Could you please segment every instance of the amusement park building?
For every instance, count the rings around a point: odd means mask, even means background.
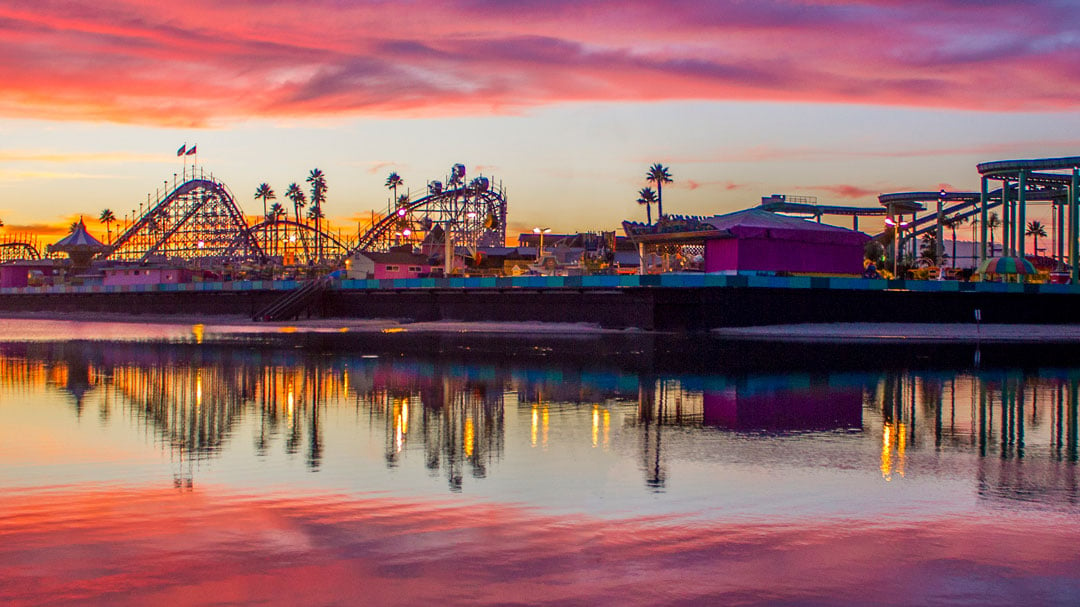
[[[103,269],[103,282],[104,286],[121,285],[169,284],[176,284],[192,282],[194,275],[192,271],[186,268],[170,267],[123,266],[109,267]]]
[[[864,247],[870,236],[857,231],[756,209],[749,209],[704,220],[721,232],[707,239],[705,251],[705,272],[779,272],[808,274],[843,274],[860,275],[863,270]]]
[[[29,286],[33,283],[38,282],[42,285],[52,285],[61,275],[61,266],[51,259],[44,259],[40,260],[19,260],[5,263],[0,266],[0,288],[20,288]]]
[[[862,232],[773,213],[756,207],[728,214],[709,217],[691,217],[669,216],[652,226],[628,222],[624,223],[626,234],[640,244],[643,258],[666,257],[665,267],[676,267],[680,264],[688,265],[686,258],[694,251],[701,251],[704,257],[702,269],[706,272],[731,274],[746,273],[789,274],[861,275],[864,245],[871,238]]]
[[[430,260],[426,255],[402,251],[393,251],[389,252],[359,252],[355,254],[346,261],[346,268],[348,279],[393,279],[426,277],[431,274],[432,266]]]

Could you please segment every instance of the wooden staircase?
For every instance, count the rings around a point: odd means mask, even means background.
[[[330,288],[334,278],[328,276],[323,276],[307,282],[293,290],[288,292],[254,315],[252,320],[265,322],[294,319],[307,310]]]

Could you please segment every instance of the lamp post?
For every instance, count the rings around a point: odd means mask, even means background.
[[[891,217],[887,217],[885,221],[886,225],[893,227],[894,231],[893,246],[893,277],[896,278],[898,273],[898,266],[899,246],[900,236],[903,228],[907,226],[909,222],[898,221]]]
[[[539,235],[539,243],[537,255],[537,260],[540,260],[543,252],[543,246],[544,234],[550,233],[551,229],[547,227],[542,228],[538,227],[534,227],[533,232]]]
[[[938,280],[944,280],[944,245],[943,241],[944,233],[944,219],[943,214],[944,208],[944,204],[947,194],[946,190],[943,187],[939,192],[937,208],[935,246],[935,261],[938,268]]]

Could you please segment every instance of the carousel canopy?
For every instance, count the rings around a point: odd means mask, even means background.
[[[1002,274],[1031,275],[1036,274],[1036,270],[1033,264],[1026,259],[1014,256],[1002,256],[989,258],[982,262],[975,271],[980,274]]]
[[[85,253],[97,253],[107,250],[109,247],[89,234],[81,217],[74,230],[68,236],[49,246],[49,251],[63,252],[70,253],[74,252]]]

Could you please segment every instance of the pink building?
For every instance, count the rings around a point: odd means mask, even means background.
[[[863,271],[864,246],[871,237],[857,231],[779,214],[757,208],[709,217],[690,217],[666,215],[653,225],[624,221],[623,226],[628,238],[637,246],[639,257],[645,261],[644,273],[675,271],[701,271],[717,273],[861,275]]]
[[[22,260],[0,264],[0,288],[18,288],[31,286],[53,285],[60,275],[60,267],[51,260],[45,260]]]
[[[347,276],[351,279],[363,279],[367,278],[384,279],[416,278],[428,276],[431,272],[432,267],[427,256],[409,252],[391,251],[393,252],[367,252],[357,253],[346,261]]]
[[[192,282],[193,275],[192,271],[185,268],[153,267],[138,266],[105,268],[103,282],[104,286],[123,285],[174,284]]]
[[[804,274],[861,275],[863,269],[864,247],[870,237],[861,232],[757,209],[750,209],[701,220],[717,230],[705,238],[705,272],[757,272]]]

